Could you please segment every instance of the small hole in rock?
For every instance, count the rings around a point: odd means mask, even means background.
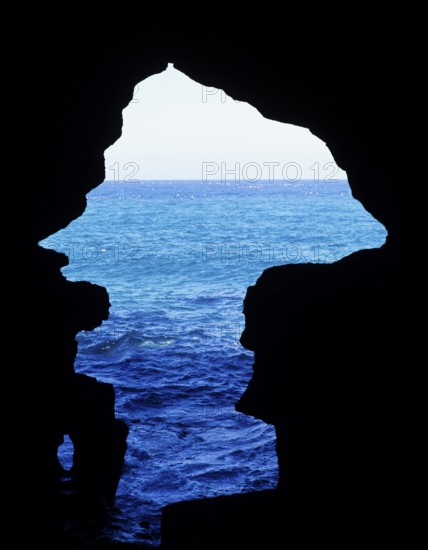
[[[64,437],[63,443],[59,446],[58,451],[58,459],[62,467],[66,471],[70,471],[73,465],[74,451],[74,447],[73,443],[67,433]]]

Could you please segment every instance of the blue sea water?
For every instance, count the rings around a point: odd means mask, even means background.
[[[110,319],[94,331],[79,333],[76,371],[113,384],[116,392],[116,415],[127,423],[130,429],[125,467],[106,534],[119,541],[142,541],[155,545],[159,543],[160,507],[166,504],[182,500],[272,488],[278,479],[274,427],[234,411],[234,406],[251,378],[253,354],[241,347],[239,338],[244,326],[242,304],[247,287],[254,284],[264,269],[273,265],[302,262],[333,262],[359,249],[379,247],[384,243],[387,231],[352,198],[347,181],[255,182],[144,181],[140,182],[106,182],[89,194],[86,213],[65,229],[41,242],[42,246],[66,253],[71,263],[62,271],[69,280],[87,280],[107,287],[110,297]],[[70,444],[62,450],[62,459],[66,461]]]

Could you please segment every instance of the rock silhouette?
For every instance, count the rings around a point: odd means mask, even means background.
[[[339,547],[345,535],[355,541],[396,541],[401,520],[403,471],[408,449],[405,439],[407,367],[405,262],[406,212],[403,177],[408,177],[408,163],[404,155],[406,62],[392,34],[364,32],[364,44],[352,32],[332,46],[315,35],[305,35],[305,48],[289,36],[265,7],[254,18],[249,14],[234,29],[234,37],[224,25],[227,7],[216,7],[215,41],[204,34],[186,32],[187,14],[175,11],[141,12],[136,5],[114,11],[90,6],[74,9],[59,25],[52,25],[41,7],[20,21],[22,59],[14,64],[11,81],[31,83],[16,90],[14,147],[24,179],[11,185],[16,209],[5,209],[10,236],[5,246],[16,261],[10,284],[17,359],[13,374],[21,423],[14,431],[13,455],[31,463],[18,467],[12,494],[18,503],[13,513],[18,523],[23,522],[23,509],[30,510],[33,526],[28,532],[31,542],[57,540],[52,518],[102,512],[104,505],[113,501],[126,449],[127,428],[114,414],[114,388],[74,372],[77,332],[98,327],[108,315],[108,291],[88,282],[69,282],[60,274],[67,255],[39,248],[38,241],[65,227],[85,211],[85,195],[104,180],[104,150],[121,135],[121,110],[130,102],[135,84],[172,64],[199,83],[221,89],[236,100],[249,102],[268,118],[307,127],[327,144],[339,166],[346,171],[354,197],[389,230],[383,249],[358,252],[332,265],[288,265],[268,269],[248,291],[244,302],[245,326],[241,344],[255,353],[254,376],[236,408],[276,426],[280,479],[278,491],[262,495],[173,505],[164,511],[163,537],[167,548],[213,548],[244,547],[252,541],[299,540],[328,542]],[[71,497],[65,496],[56,452],[65,433],[69,433],[75,448]],[[214,518],[219,521],[215,537],[208,527]],[[181,32],[170,32],[166,22],[181,26]],[[249,28],[257,28],[257,38],[249,40]]]

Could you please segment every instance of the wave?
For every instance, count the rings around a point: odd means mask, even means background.
[[[70,263],[62,272],[68,280],[87,280],[106,287],[111,298],[110,318],[94,331],[79,333],[76,370],[115,385],[116,414],[130,426],[125,466],[110,527],[114,539],[132,542],[150,532],[154,541],[159,540],[160,507],[169,502],[274,487],[278,473],[274,428],[235,411],[234,405],[244,391],[252,375],[253,355],[238,343],[244,327],[243,302],[246,291],[267,267],[302,261],[333,262],[358,249],[382,246],[387,232],[351,196],[347,182],[255,182],[148,181],[139,183],[107,182],[90,192],[86,213],[59,233],[40,243],[68,255]],[[149,530],[140,526],[143,521],[151,525]]]

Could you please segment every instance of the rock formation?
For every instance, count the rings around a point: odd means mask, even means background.
[[[13,145],[22,177],[10,182],[16,206],[9,223],[11,237],[7,244],[16,260],[12,283],[17,360],[13,369],[18,406],[23,417],[13,452],[29,463],[17,473],[18,517],[24,507],[39,517],[34,540],[47,536],[49,520],[37,509],[41,494],[57,495],[61,471],[55,454],[65,432],[70,434],[75,446],[74,477],[76,493],[101,501],[113,499],[126,447],[127,426],[115,418],[113,387],[74,373],[77,332],[96,328],[108,314],[108,292],[88,282],[70,283],[59,272],[68,260],[63,254],[41,250],[37,242],[64,227],[85,211],[85,194],[104,180],[103,151],[121,135],[121,111],[131,99],[134,86],[143,79],[165,69],[168,62],[201,84],[220,88],[237,100],[248,101],[268,118],[303,126],[325,141],[339,166],[347,171],[353,194],[388,229],[388,241],[381,250],[358,252],[332,265],[292,265],[268,269],[248,291],[244,309],[246,324],[241,343],[255,353],[254,376],[236,408],[275,425],[280,469],[280,492],[288,502],[311,502],[312,512],[306,524],[319,517],[350,510],[345,523],[348,532],[368,532],[380,507],[389,517],[377,525],[377,534],[391,532],[401,508],[399,496],[406,448],[404,435],[406,389],[405,294],[404,278],[406,213],[403,193],[406,159],[403,155],[404,111],[397,99],[404,97],[406,62],[393,36],[383,32],[380,48],[377,34],[366,31],[357,37],[345,33],[328,45],[323,36],[306,34],[296,42],[263,6],[255,18],[247,14],[243,20],[228,21],[227,11],[216,7],[209,20],[201,18],[199,28],[179,26],[187,18],[182,12],[149,14],[131,6],[119,10],[89,6],[71,9],[66,19],[53,26],[41,7],[20,20],[22,58],[14,61],[16,130]],[[166,20],[177,27],[174,33],[164,26]],[[250,531],[241,537],[251,541]]]

